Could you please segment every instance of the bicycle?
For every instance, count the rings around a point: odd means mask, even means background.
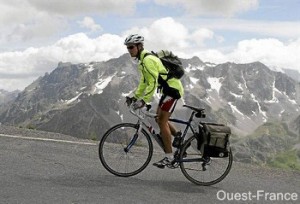
[[[130,107],[130,112],[139,119],[137,123],[122,123],[114,126],[107,131],[103,136],[99,144],[99,157],[101,162],[105,169],[116,176],[125,177],[133,176],[143,171],[148,165],[151,160],[153,153],[153,145],[151,137],[155,139],[158,144],[163,150],[164,148],[161,136],[157,134],[147,118],[155,118],[157,115],[149,112],[150,107],[145,111],[141,109],[134,111],[131,105]],[[183,120],[174,118],[170,118],[169,121],[185,125],[185,128],[181,136],[180,144],[174,152],[174,161],[168,167],[173,169],[179,167],[186,178],[194,184],[206,186],[213,185],[223,180],[228,174],[231,168],[233,159],[231,148],[228,146],[228,157],[218,158],[204,157],[198,147],[198,143],[199,135],[196,129],[191,125],[194,118],[204,118],[205,116],[204,109],[194,107],[185,104],[184,107],[191,109],[192,112],[188,120]],[[190,128],[192,136],[184,140]],[[199,128],[203,128],[203,124],[209,124],[200,121]]]

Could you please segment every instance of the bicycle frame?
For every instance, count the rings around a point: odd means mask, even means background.
[[[153,113],[148,112],[150,111],[145,111],[142,109],[134,110],[132,106],[130,106],[130,112],[134,115],[139,118],[138,122],[137,123],[138,127],[139,127],[137,132],[134,136],[130,143],[126,148],[125,148],[127,152],[133,144],[134,146],[135,141],[136,141],[139,134],[141,133],[142,129],[145,129],[148,134],[153,137],[160,147],[164,150],[164,146],[162,141],[156,133],[149,130],[151,128],[153,129],[152,125],[148,126],[145,121],[147,120],[146,118],[148,117],[153,118],[157,117],[157,114]],[[172,122],[186,125],[181,137],[182,137],[182,141],[185,138],[189,129],[192,131],[192,134],[195,134],[196,132],[192,126],[191,124],[194,118],[195,114],[194,110],[191,114],[190,118],[187,120],[183,120],[174,118],[170,118],[169,121]],[[176,148],[179,149],[180,147]]]

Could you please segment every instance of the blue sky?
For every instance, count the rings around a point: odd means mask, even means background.
[[[145,47],[150,50],[171,49],[183,58],[198,56],[201,60],[217,63],[231,62],[240,63],[247,63],[255,61],[260,61],[272,68],[290,68],[300,71],[300,60],[297,55],[300,51],[300,0],[198,0],[83,0],[66,1],[56,0],[49,1],[45,0],[0,0],[0,58],[0,89],[12,90],[17,89],[23,89],[38,77],[52,71],[60,61],[69,61],[73,63],[83,63],[91,61],[101,61],[120,56],[127,51],[122,42],[129,33],[140,33],[146,37]]]

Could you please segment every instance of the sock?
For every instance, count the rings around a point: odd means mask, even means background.
[[[166,153],[165,156],[166,157],[170,160],[173,160],[174,158],[173,153]]]

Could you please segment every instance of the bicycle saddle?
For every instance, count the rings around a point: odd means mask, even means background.
[[[194,107],[189,105],[183,105],[183,107],[186,107],[196,112],[196,115],[194,115],[198,118],[205,118],[206,114],[205,116],[204,110],[206,109]]]

